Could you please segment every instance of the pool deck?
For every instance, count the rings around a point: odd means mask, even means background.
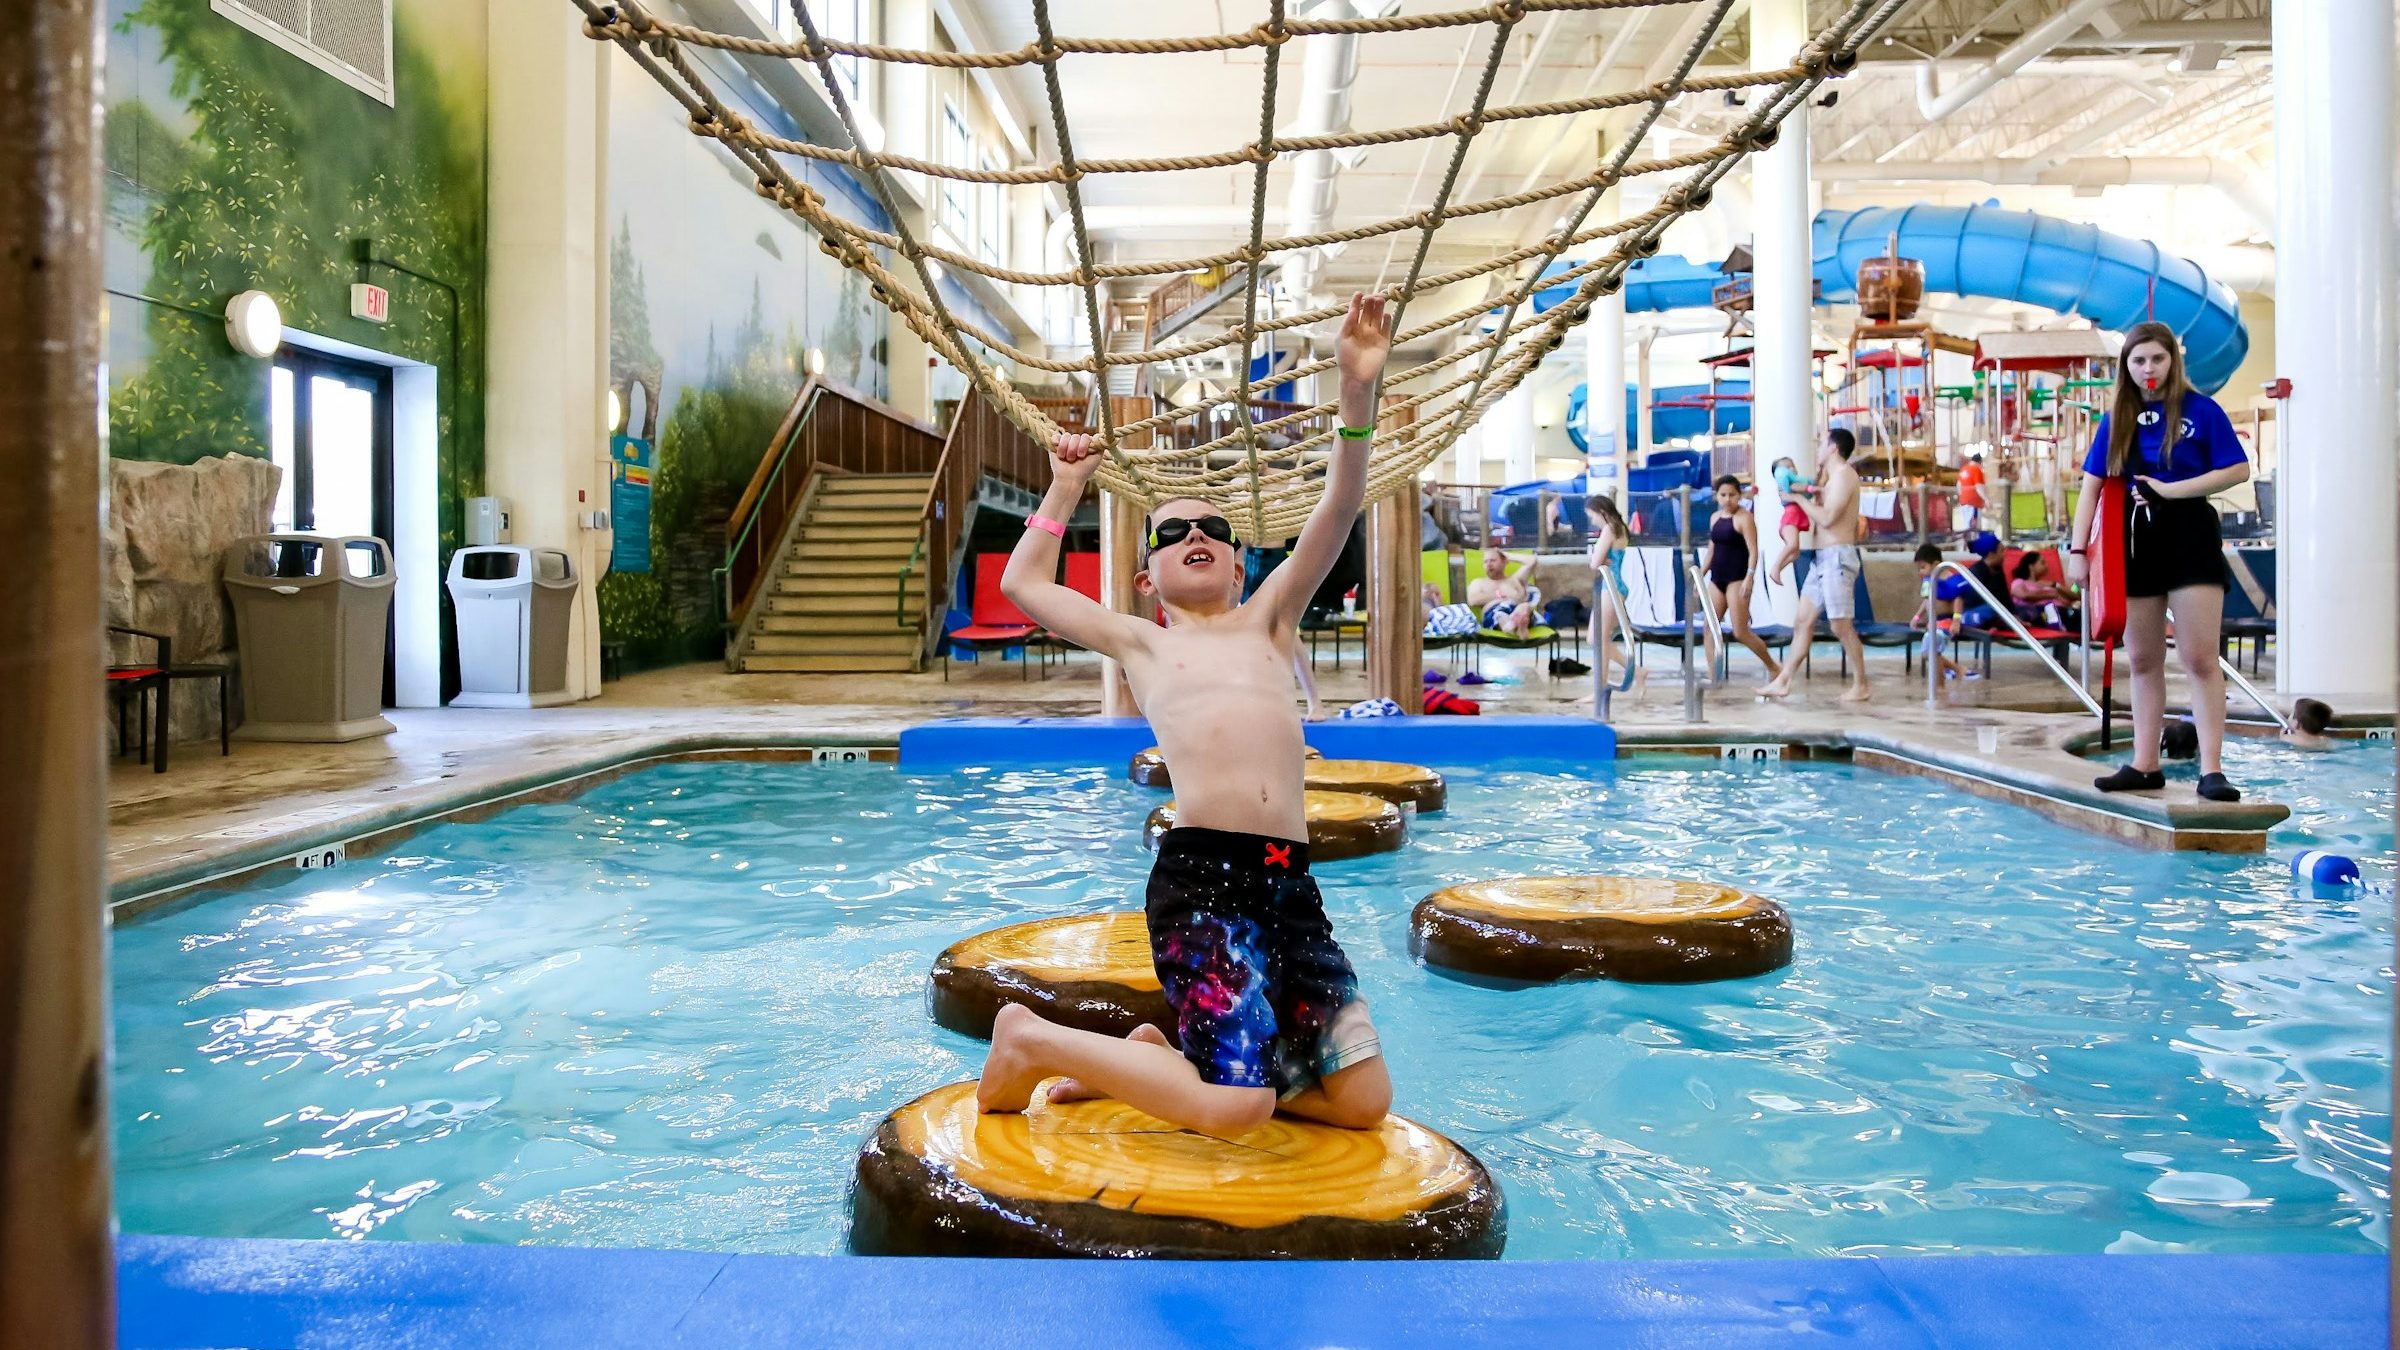
[[[1085,660],[1045,680],[1020,681],[1012,664],[961,665],[947,684],[938,676],[735,676],[705,665],[636,674],[589,703],[537,710],[452,709],[393,712],[394,734],[342,745],[236,742],[229,757],[204,744],[181,746],[167,775],[124,761],[112,769],[109,864],[112,893],[120,903],[223,880],[335,843],[389,843],[388,833],[520,794],[588,787],[588,776],[657,758],[729,750],[755,755],[834,747],[893,747],[912,726],[950,718],[1090,719],[1098,710],[1097,674]],[[2223,806],[2195,799],[2185,770],[2162,793],[2103,796],[2091,789],[2092,766],[2068,748],[2088,718],[2018,708],[2041,705],[2044,687],[2023,677],[1964,686],[1957,706],[1927,708],[1921,680],[1903,681],[1888,653],[1873,654],[1883,700],[1863,709],[1838,703],[1831,664],[1787,702],[1769,703],[1732,688],[1711,696],[1700,725],[1683,721],[1681,689],[1670,669],[1615,704],[1619,752],[1715,752],[1725,744],[1852,756],[1857,762],[2025,805],[2062,822],[2146,846],[2256,851],[2287,809],[2264,801]],[[1588,681],[1550,678],[1496,654],[1485,659],[1487,673],[1523,680],[1470,690],[1487,705],[1485,719],[1427,719],[1448,726],[1493,728],[1522,716],[1589,718]],[[1329,707],[1365,694],[1356,666],[1319,680]],[[1027,735],[1087,764],[1097,757],[1064,725]],[[1980,750],[1981,729],[1997,731],[1996,749]]]
[[[823,1258],[453,1244],[124,1237],[120,1239],[120,1344],[131,1350],[194,1346],[510,1347],[517,1350],[870,1344],[939,1347],[1313,1346],[1767,1346],[1809,1337],[1865,1347],[2360,1347],[2387,1344],[2386,1260],[2372,1255],[2149,1255],[1456,1263],[1220,1263]]]

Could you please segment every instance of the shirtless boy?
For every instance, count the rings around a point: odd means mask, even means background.
[[[1860,479],[1849,463],[1856,444],[1854,435],[1844,428],[1829,429],[1818,456],[1822,481],[1818,500],[1798,502],[1818,532],[1812,567],[1797,601],[1793,632],[1804,653],[1820,611],[1826,616],[1848,659],[1853,681],[1840,697],[1843,702],[1865,702],[1870,698],[1863,647],[1854,623],[1855,588],[1863,563],[1858,544],[1860,528]],[[1779,698],[1786,696],[1801,659],[1794,656],[1786,660],[1781,674],[1760,689],[1761,696]]]
[[[1242,603],[1243,552],[1225,515],[1205,500],[1186,498],[1156,502],[1148,513],[1138,591],[1164,605],[1172,626],[1119,614],[1055,582],[1060,537],[1100,457],[1087,436],[1061,436],[1052,453],[1053,484],[1006,567],[1002,593],[1042,626],[1119,661],[1174,774],[1179,823],[1161,839],[1145,902],[1154,962],[1177,1025],[1176,1045],[1147,1026],[1124,1040],[1054,1025],[1022,1006],[1002,1007],[977,1097],[985,1111],[1022,1111],[1042,1081],[1064,1074],[1049,1100],[1104,1093],[1176,1126],[1228,1137],[1262,1124],[1279,1109],[1340,1127],[1374,1128],[1387,1114],[1392,1091],[1377,1037],[1308,870],[1301,724],[1290,699],[1293,646],[1302,611],[1339,556],[1362,503],[1378,380],[1391,345],[1390,319],[1383,298],[1353,297],[1338,340],[1341,435],[1334,443],[1322,497],[1288,558]]]

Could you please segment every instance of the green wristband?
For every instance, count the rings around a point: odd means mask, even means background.
[[[1340,438],[1350,440],[1370,440],[1374,433],[1374,427],[1370,425],[1365,427],[1356,427],[1342,426],[1337,429],[1337,433]]]

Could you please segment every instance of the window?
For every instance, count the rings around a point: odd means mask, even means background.
[[[871,41],[867,11],[869,0],[805,0],[819,32],[826,38],[856,42]],[[855,105],[863,101],[864,62],[855,57],[835,56],[829,63],[841,84],[843,97]],[[805,34],[793,7],[804,0],[758,0],[776,10],[775,26],[787,41],[803,40]]]
[[[980,253],[985,261],[1005,266],[1007,262],[1008,217],[1008,196],[1006,184],[976,184],[978,228],[977,241]],[[987,152],[981,157],[979,168],[987,172],[999,172],[1004,166],[995,155]]]
[[[974,239],[972,184],[949,178],[937,179],[937,224],[962,243]],[[945,98],[942,109],[943,116],[938,161],[946,165],[965,167],[974,165],[973,140],[964,117],[955,104]]]

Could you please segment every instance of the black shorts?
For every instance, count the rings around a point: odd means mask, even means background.
[[[2127,539],[2126,594],[2130,597],[2164,597],[2181,588],[2204,585],[2226,590],[2230,579],[2224,559],[2219,517],[2214,507],[2207,499],[2133,501]]]
[[[1272,1087],[1280,1097],[1290,1097],[1337,1071],[1381,1053],[1350,964],[1335,938],[1308,866],[1307,844],[1230,831],[1178,827],[1163,835],[1147,888],[1146,911],[1156,973],[1177,1022],[1177,1045],[1206,1081],[1218,1085]]]

